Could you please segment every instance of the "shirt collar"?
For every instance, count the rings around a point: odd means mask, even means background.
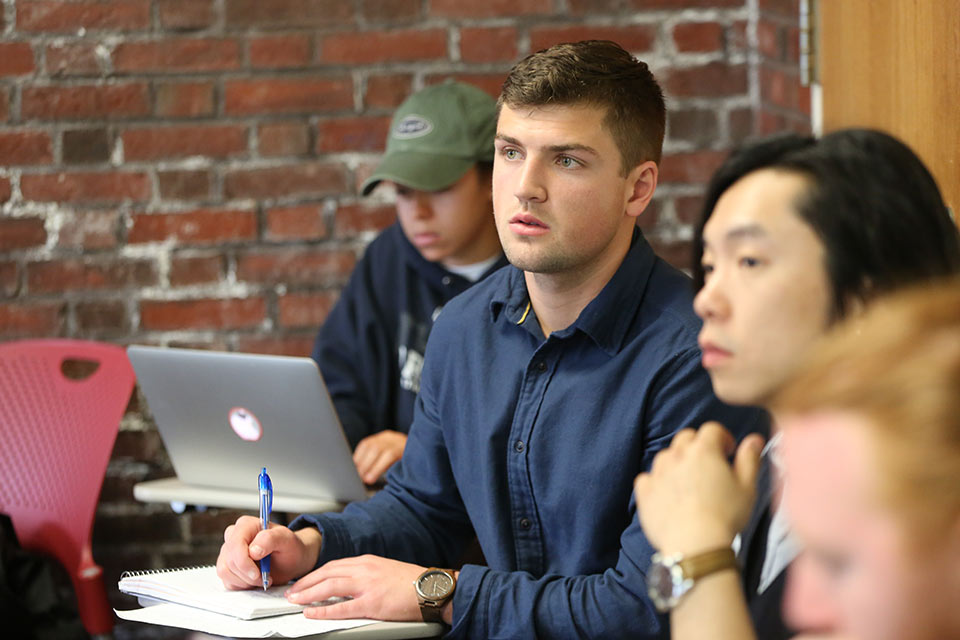
[[[655,261],[655,254],[639,230],[635,228],[630,248],[617,271],[597,296],[586,306],[572,326],[555,333],[558,337],[565,337],[578,330],[586,334],[603,350],[611,356],[619,351],[643,299],[645,288]],[[534,318],[533,310],[528,308],[530,302],[523,273],[520,269],[511,266],[504,282],[495,292],[490,303],[491,321],[496,322],[501,315],[509,323],[532,322]]]

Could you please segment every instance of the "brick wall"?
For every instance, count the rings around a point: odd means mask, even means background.
[[[32,336],[57,336],[304,355],[367,241],[394,218],[386,196],[360,199],[357,189],[381,152],[391,112],[411,90],[454,76],[496,94],[505,72],[516,58],[561,40],[612,38],[650,63],[668,93],[670,117],[658,196],[640,223],[660,255],[687,267],[691,222],[697,215],[703,184],[731,146],[755,132],[809,127],[807,95],[797,84],[796,0],[181,0],[0,0],[0,340]],[[112,584],[121,569],[209,561],[215,557],[223,527],[238,514],[222,510],[173,514],[167,506],[137,504],[130,495],[134,482],[172,474],[161,442],[135,396],[122,426],[105,483],[95,529],[95,552]]]

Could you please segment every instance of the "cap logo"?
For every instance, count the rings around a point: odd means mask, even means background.
[[[395,127],[393,133],[393,137],[399,139],[408,139],[420,137],[427,135],[433,128],[433,124],[427,119],[421,116],[412,114],[404,117]]]

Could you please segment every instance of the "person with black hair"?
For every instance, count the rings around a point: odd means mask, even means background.
[[[732,404],[766,406],[814,345],[840,320],[854,320],[873,298],[905,286],[960,272],[960,237],[932,176],[908,146],[883,132],[862,129],[836,131],[819,139],[789,134],[757,143],[732,154],[716,173],[709,186],[695,240],[696,312],[704,321],[699,337],[703,361],[718,397]],[[778,435],[774,435],[761,458],[762,441],[754,435],[741,442],[731,467],[724,457],[734,453],[734,439],[718,424],[680,432],[635,484],[640,522],[654,546],[675,565],[718,549],[728,549],[741,529],[739,554],[743,580],[730,565],[662,600],[670,611],[674,639],[699,638],[705,625],[711,627],[711,637],[780,639],[793,636],[781,613],[786,568],[798,551],[777,501]],[[666,587],[682,583],[682,569],[666,580]]]

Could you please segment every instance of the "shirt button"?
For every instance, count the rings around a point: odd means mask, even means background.
[[[537,370],[542,373],[546,371],[547,369],[547,365],[544,361],[540,361],[536,366]]]
[[[525,443],[521,440],[517,440],[515,443],[514,447],[517,452],[523,452],[525,448]]]
[[[451,284],[452,280],[449,276],[444,276],[442,279],[442,284],[448,286]]]
[[[531,521],[527,518],[521,518],[519,522],[520,529],[527,530],[531,527]]]

